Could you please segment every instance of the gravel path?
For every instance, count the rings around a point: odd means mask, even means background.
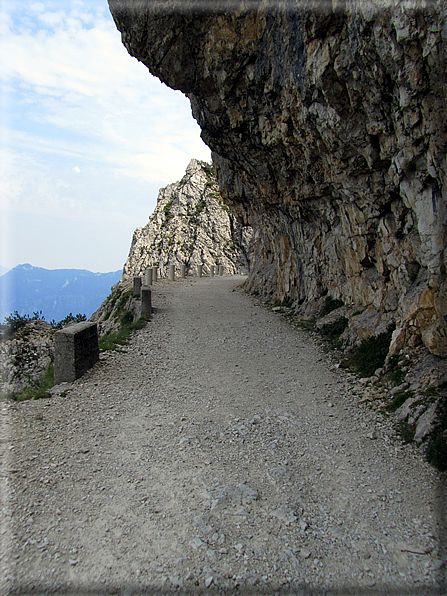
[[[76,383],[56,387],[53,399],[22,403],[2,402],[3,507],[1,576],[1,594],[154,594],[163,592],[249,594],[445,594],[447,586],[441,510],[445,503],[444,478],[425,463],[417,450],[398,442],[387,420],[360,403],[362,394],[358,380],[337,369],[311,336],[288,325],[284,319],[232,288],[242,278],[220,278],[157,283],[152,294],[156,312],[146,328],[137,332],[124,352],[105,353],[98,364]]]

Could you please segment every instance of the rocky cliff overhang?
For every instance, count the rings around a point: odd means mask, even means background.
[[[446,94],[446,8],[443,2],[425,2],[423,11],[420,2],[325,1],[312,4],[298,1],[193,1],[109,0],[110,8],[127,50],[170,87],[183,91],[191,101],[193,114],[201,127],[203,139],[211,149],[220,187],[229,206],[242,222],[256,230],[255,254],[247,287],[281,298],[288,297],[301,302],[313,301],[326,293],[350,306],[363,306],[396,323],[393,348],[422,341],[434,354],[447,355],[446,210]]]

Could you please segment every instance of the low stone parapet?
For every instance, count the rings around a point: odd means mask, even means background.
[[[96,323],[85,321],[67,327],[59,331],[54,334],[54,383],[57,384],[64,382],[72,382],[81,376],[99,360],[98,332]]]
[[[142,286],[141,291],[141,316],[150,315],[151,315],[152,311],[151,294],[151,289],[147,286]]]
[[[133,296],[135,297],[139,297],[142,285],[142,282],[141,277],[137,276],[133,278]]]

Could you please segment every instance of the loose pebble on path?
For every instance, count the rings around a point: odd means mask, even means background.
[[[357,379],[336,367],[311,337],[232,288],[244,278],[220,278],[156,283],[152,296],[156,311],[146,328],[137,332],[122,352],[102,353],[100,362],[76,383],[55,387],[53,399],[22,403],[2,402],[2,514],[1,594],[137,594],[141,593],[314,594],[445,594],[446,584],[445,524],[445,478],[424,462],[419,451],[397,439],[389,420],[360,403],[362,390]]]

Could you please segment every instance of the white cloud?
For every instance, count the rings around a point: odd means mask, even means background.
[[[82,217],[88,217],[104,226],[107,220],[116,232],[121,221],[129,242],[133,228],[144,225],[155,203],[158,188],[181,178],[191,157],[210,161],[210,153],[199,137],[199,128],[192,118],[188,100],[179,92],[172,91],[155,79],[144,66],[128,55],[104,2],[60,1],[28,2],[24,0],[4,1],[0,15],[0,83],[3,87],[2,103],[7,113],[2,122],[2,170],[0,178],[0,192],[3,208],[23,216],[40,214],[43,222],[45,213],[62,221],[82,223]],[[119,261],[120,267],[125,258],[124,254]]]
[[[39,20],[48,28],[22,31],[9,25],[0,42],[0,50],[3,58],[0,67],[0,77],[7,83],[15,82],[18,86],[20,106],[27,111],[27,117],[37,122],[78,134],[82,134],[103,143],[106,151],[116,145],[128,152],[142,153],[161,152],[160,138],[168,159],[173,149],[167,145],[183,135],[191,137],[191,131],[195,130],[195,146],[209,156],[198,137],[198,127],[192,120],[188,100],[178,92],[170,90],[149,74],[146,68],[128,55],[120,40],[120,35],[110,18],[101,17],[95,20],[92,27],[86,29],[85,25],[94,15],[74,10],[70,12],[44,10],[44,3],[33,4]],[[121,155],[112,149],[109,155],[114,159]]]

